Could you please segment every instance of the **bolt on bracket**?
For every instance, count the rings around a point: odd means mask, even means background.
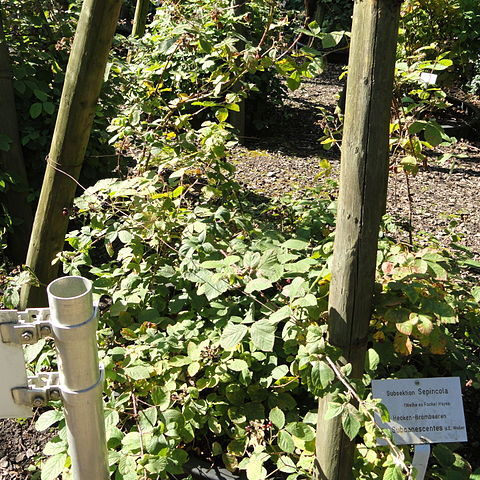
[[[11,391],[13,399],[16,404],[36,407],[40,407],[46,405],[50,401],[62,400],[62,396],[61,389],[59,385],[59,376],[58,372],[43,372],[33,376],[28,376],[28,386],[13,388]]]
[[[50,312],[49,308],[40,308],[38,309],[28,309],[24,311],[8,310],[0,310],[0,339],[3,343],[26,344],[33,344],[43,338],[52,337],[52,329],[50,321]]]

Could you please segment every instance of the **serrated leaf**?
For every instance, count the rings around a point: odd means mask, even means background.
[[[55,480],[62,473],[66,463],[67,455],[66,453],[61,453],[48,458],[43,464],[41,471],[41,480]]]
[[[313,385],[317,388],[326,389],[335,378],[335,374],[331,368],[326,362],[322,361],[315,361],[312,365],[311,377]]]
[[[403,480],[404,478],[401,467],[397,465],[392,465],[386,468],[383,476],[383,480]]]
[[[344,409],[344,405],[336,402],[329,402],[328,405],[327,410],[324,416],[324,419],[327,420],[334,418],[343,413]]]
[[[354,407],[348,404],[347,407],[342,414],[342,424],[345,434],[349,437],[350,441],[354,439],[360,430],[361,424],[358,418],[358,413]]]
[[[284,430],[281,430],[278,435],[277,439],[277,443],[280,449],[285,452],[288,453],[293,453],[295,449],[295,445],[292,437],[289,433]]]
[[[248,332],[248,327],[244,325],[240,324],[229,323],[227,325],[222,333],[220,340],[220,346],[226,350],[230,350],[236,347],[242,340]]]
[[[270,420],[279,430],[283,428],[285,424],[285,415],[282,410],[281,411],[278,407],[274,407],[270,412],[269,414],[269,418]]]
[[[275,334],[276,326],[268,322],[268,320],[260,320],[251,325],[250,331],[251,339],[256,348],[261,351],[273,351],[273,348],[275,340]]]
[[[272,287],[272,285],[273,285],[271,281],[265,278],[255,278],[247,283],[245,290],[246,293],[251,293],[255,291],[262,291]]]
[[[62,412],[58,410],[50,410],[41,414],[35,423],[35,429],[38,431],[43,431],[56,423],[64,418],[64,416]]]

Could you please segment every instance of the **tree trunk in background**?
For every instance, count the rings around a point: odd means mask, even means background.
[[[322,26],[325,8],[322,4],[321,0],[304,0],[305,10],[305,16],[307,25],[313,21],[316,21],[320,27]]]
[[[344,360],[352,365],[352,375],[357,378],[362,375],[371,313],[380,220],[385,210],[388,174],[389,130],[398,24],[400,13],[400,2],[396,0],[355,0],[347,86],[346,108],[341,163],[340,188],[329,300],[329,342],[342,350]],[[315,480],[352,480],[352,469],[354,445],[343,432],[341,415],[329,420],[323,419],[330,400],[329,395],[319,400],[316,449],[317,459]]]
[[[77,186],[76,181],[79,176],[90,134],[110,48],[118,19],[122,0],[85,0],[81,12],[68,65],[59,109],[38,206],[35,217],[27,258],[27,265],[32,268],[41,283],[40,287],[25,286],[21,293],[21,308],[32,307],[43,307],[47,305],[45,286],[57,276],[59,265],[52,265],[52,261],[63,248],[65,235],[68,227],[68,216],[64,210],[71,207]]]
[[[19,134],[10,60],[3,28],[2,12],[0,12],[0,134],[6,135],[11,143],[8,151],[0,151],[0,168],[12,175],[16,184],[10,187],[6,196],[5,201],[9,213],[17,223],[8,237],[8,253],[11,260],[17,264],[25,263],[33,219],[32,209],[27,200],[28,184]]]

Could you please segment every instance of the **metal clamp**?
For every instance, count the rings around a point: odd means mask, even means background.
[[[11,391],[13,399],[16,404],[36,407],[40,407],[46,405],[50,401],[62,400],[61,389],[59,385],[59,376],[58,372],[44,372],[36,375],[28,377],[28,386],[13,388]]]
[[[50,321],[50,312],[49,308],[41,308],[37,309],[28,309],[24,311],[20,311],[10,310],[0,311],[0,335],[2,343],[27,344],[33,344],[43,338],[52,336],[52,327]]]

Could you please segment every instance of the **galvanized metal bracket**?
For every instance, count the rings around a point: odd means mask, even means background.
[[[49,308],[40,308],[38,309],[28,309],[24,311],[6,310],[0,311],[0,339],[3,343],[24,344],[33,344],[43,338],[52,337],[52,328],[50,320],[50,312]]]
[[[61,400],[62,396],[61,389],[59,385],[59,376],[58,372],[44,372],[36,375],[28,377],[28,386],[13,388],[11,391],[14,402],[19,405],[38,407],[44,406],[50,401]]]

